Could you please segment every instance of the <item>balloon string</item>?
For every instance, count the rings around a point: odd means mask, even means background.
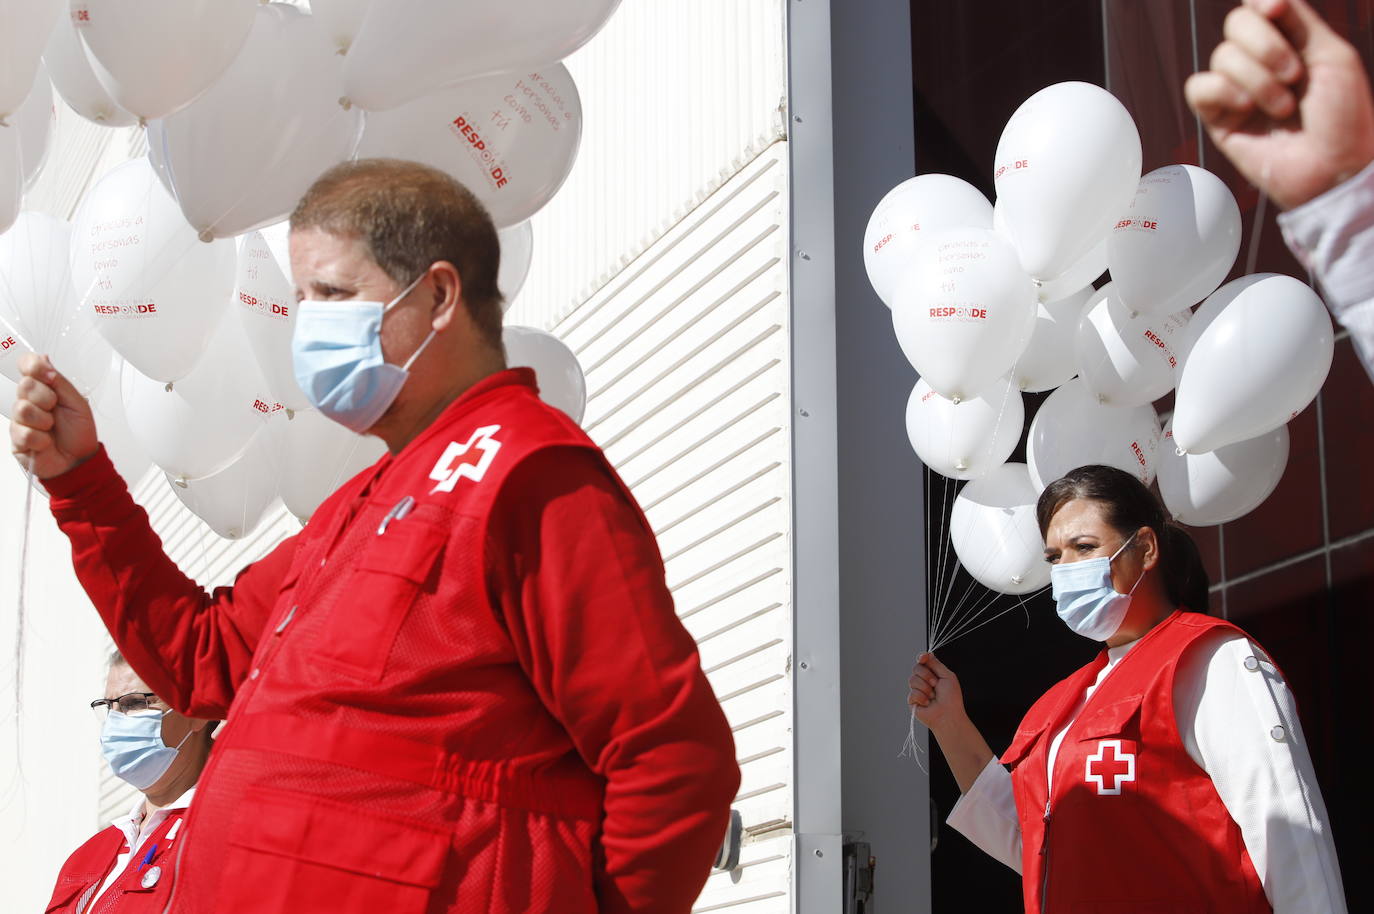
[[[1260,183],[1261,187],[1252,225],[1252,230],[1249,248],[1247,254],[1247,261],[1245,275],[1253,274],[1257,263],[1269,195],[1261,188],[1268,186],[1271,162],[1266,159],[1263,165]]]

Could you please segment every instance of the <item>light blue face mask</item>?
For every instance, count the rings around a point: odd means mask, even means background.
[[[1144,571],[1126,595],[1118,592],[1112,586],[1110,564],[1136,538],[1134,532],[1110,558],[1100,557],[1075,562],[1055,564],[1051,569],[1052,592],[1056,601],[1058,615],[1075,633],[1096,641],[1105,641],[1117,632],[1126,615],[1133,592],[1143,578]]]
[[[170,767],[180,750],[193,731],[189,730],[176,747],[167,747],[162,738],[162,722],[167,712],[139,712],[128,714],[115,710],[110,710],[104,722],[101,735],[102,753],[115,775],[140,790],[146,790],[158,781]]]
[[[372,427],[393,403],[407,379],[409,369],[436,334],[433,330],[412,356],[401,367],[385,362],[379,336],[384,315],[415,289],[426,274],[422,274],[389,303],[352,300],[333,302],[301,300],[292,339],[293,370],[299,386],[320,413],[362,435]]]

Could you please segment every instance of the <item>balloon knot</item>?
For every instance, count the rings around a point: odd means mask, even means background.
[[[147,125],[147,121],[145,117],[139,115],[138,122],[138,127],[146,129]]]
[[[167,382],[165,385],[165,391],[169,393],[173,392],[173,382]]]
[[[958,405],[962,402],[962,398],[958,396],[955,396],[950,398],[952,405]]]
[[[1011,583],[1018,585],[1022,584],[1024,580],[1024,577],[1020,575],[1013,575],[1011,578]]]
[[[1185,448],[1179,447],[1176,450],[1176,455],[1182,457],[1187,456],[1188,452]]]
[[[215,241],[215,237],[211,230],[207,228],[201,231],[198,235],[198,238],[201,242],[208,243]]]
[[[962,471],[969,468],[968,464],[965,459],[961,458],[954,465],[955,469]]]
[[[184,477],[178,477],[172,482],[178,487],[184,489],[188,488],[189,486],[188,480]]]
[[[285,410],[285,414],[288,421],[293,420],[295,416],[295,410],[288,408]]]
[[[350,111],[353,106],[351,99],[346,96],[344,96],[339,99],[339,105],[346,111]]]
[[[6,128],[10,126],[7,116],[0,116],[0,127]]]

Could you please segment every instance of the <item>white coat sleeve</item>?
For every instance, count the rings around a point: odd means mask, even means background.
[[[1355,177],[1277,218],[1286,242],[1296,257],[1315,277],[1334,316],[1349,332],[1356,350],[1368,374],[1374,380],[1374,163]]]
[[[1194,646],[1181,660],[1175,686],[1175,716],[1188,754],[1207,772],[1228,812],[1238,825],[1248,853],[1275,914],[1344,914],[1347,910],[1328,817],[1302,731],[1293,694],[1266,655],[1242,636],[1229,633]]]
[[[1022,837],[1016,810],[1010,773],[994,757],[979,775],[968,792],[962,795],[947,818],[947,824],[957,830],[983,851],[1009,867],[1017,873],[1021,874]]]

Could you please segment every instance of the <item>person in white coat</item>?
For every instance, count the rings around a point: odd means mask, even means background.
[[[1215,143],[1245,177],[1285,210],[1278,218],[1287,245],[1318,282],[1335,317],[1347,329],[1366,370],[1374,380],[1374,163],[1374,97],[1359,53],[1303,0],[1246,0],[1226,17],[1222,40],[1212,53],[1208,70],[1191,75],[1184,87],[1186,98]]]

